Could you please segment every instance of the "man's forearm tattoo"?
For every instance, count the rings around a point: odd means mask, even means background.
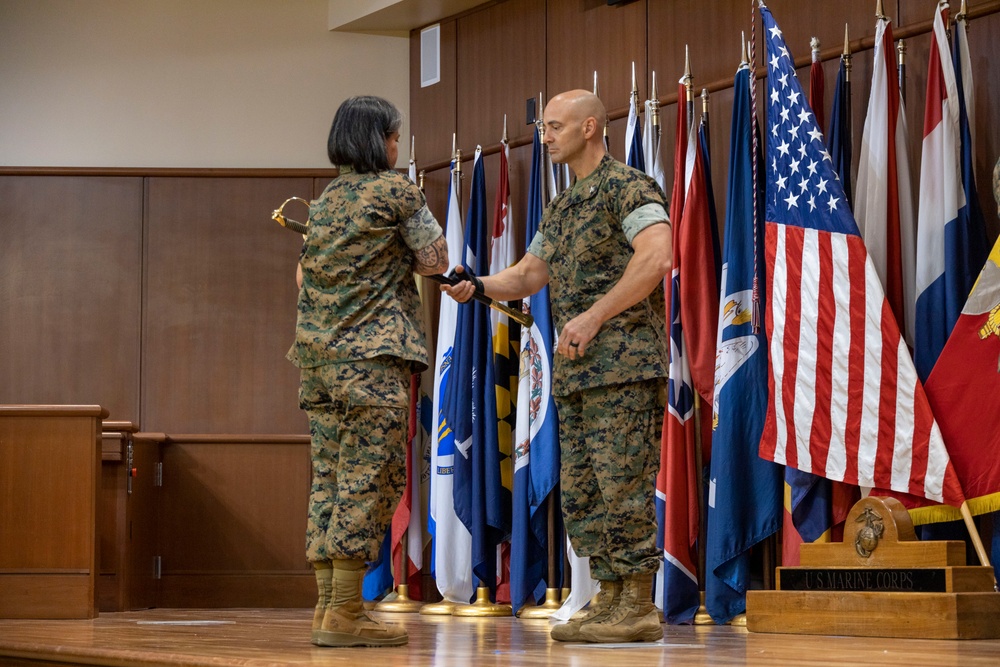
[[[434,267],[438,265],[440,261],[440,254],[436,246],[436,243],[433,243],[415,252],[417,265],[429,267]]]

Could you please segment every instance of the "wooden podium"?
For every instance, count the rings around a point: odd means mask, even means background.
[[[101,420],[109,415],[101,406],[1,405],[0,410],[0,618],[86,619],[98,615],[95,594],[97,574],[97,503],[100,474],[100,442]]]
[[[747,592],[747,627],[750,632],[939,639],[1000,639],[1000,594],[995,591],[992,567],[966,566],[965,543],[956,541],[917,541],[909,515],[899,500],[868,497],[858,502],[848,515],[843,543],[802,544],[799,567],[777,567],[777,590]]]

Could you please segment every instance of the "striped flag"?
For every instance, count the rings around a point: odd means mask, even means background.
[[[465,604],[471,599],[474,590],[471,565],[471,535],[456,515],[453,497],[455,445],[453,429],[444,412],[444,398],[451,374],[457,321],[458,305],[454,300],[443,298],[440,304],[436,353],[432,412],[435,425],[435,445],[432,449],[430,510],[429,529],[433,536],[433,572],[438,590],[447,601]],[[449,272],[461,261],[464,246],[462,222],[459,199],[460,185],[460,173],[452,161],[445,234],[448,246]]]
[[[782,564],[788,566],[797,565],[799,561],[800,544],[807,543],[837,541],[842,533],[842,525],[849,511],[860,495],[859,488],[837,482],[790,467],[786,467],[783,509]],[[818,58],[818,49],[813,47],[813,60],[810,72],[809,104],[816,116],[816,127],[823,127],[823,105],[824,73]],[[831,124],[834,128],[847,127],[846,114],[850,112],[846,106],[849,96],[844,86],[848,85],[842,60],[835,93]],[[846,165],[849,182],[851,148],[847,132],[836,128],[838,140],[845,144],[830,151],[840,155],[842,162],[833,161],[834,172],[839,173],[838,164]],[[841,185],[847,188],[848,182],[841,176]],[[884,74],[875,74],[884,80]]]
[[[793,60],[768,8],[760,6],[768,50],[768,152],[765,245],[769,301],[765,319],[770,349],[769,406],[760,447],[761,457],[850,484],[887,488],[957,505],[965,499],[921,385],[852,216],[845,203],[843,190],[829,165],[828,155],[794,70]]]
[[[854,213],[869,255],[880,279],[890,307],[908,345],[912,347],[914,338],[915,266],[915,219],[907,147],[907,132],[903,102],[899,87],[891,25],[887,18],[877,20],[871,94],[863,134]]]
[[[921,168],[917,242],[916,289],[916,317],[921,325],[915,336],[914,358],[921,379],[928,376],[958,317],[984,261],[988,249],[980,220],[973,220],[963,182],[961,110],[962,97],[948,45],[945,21],[947,9],[937,5],[931,37]],[[971,127],[969,151],[971,156]]]

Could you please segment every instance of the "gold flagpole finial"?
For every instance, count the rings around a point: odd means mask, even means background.
[[[593,77],[593,93],[595,96],[599,96],[598,79],[598,74],[595,69]]]
[[[955,17],[955,21],[966,21],[967,19],[968,8],[967,7],[967,0],[962,0],[960,7],[959,12]]]
[[[503,133],[501,143],[506,144],[508,143],[508,135],[507,118],[507,114],[504,114]]]
[[[455,157],[457,144],[456,143],[456,133],[453,133],[452,154],[453,159]]]
[[[632,77],[632,87],[631,92],[634,96],[638,97],[638,91],[636,78],[635,63],[636,62],[632,61],[632,67],[631,71]]]
[[[415,164],[415,136],[411,134],[411,145],[409,161],[411,164]]]
[[[811,37],[810,42],[812,62],[818,62],[820,59],[820,42],[819,38],[815,37]]]
[[[683,80],[686,91],[686,98],[688,102],[693,102],[693,78],[691,72],[689,52],[689,46],[685,44],[685,67]]]
[[[420,190],[424,191],[425,174],[425,170],[420,170],[418,176],[418,185]]]
[[[884,12],[883,0],[877,0],[876,11],[876,20],[888,20],[888,18]]]
[[[745,39],[745,31],[741,31],[741,58],[740,65],[749,64],[748,51],[748,43]]]
[[[844,43],[843,56],[850,57],[851,53],[849,42],[849,28],[847,23],[845,23],[844,39]]]
[[[847,82],[849,82],[852,68],[852,55],[850,50],[848,26],[845,22],[844,51],[842,55],[842,59],[845,67],[845,78]]]
[[[652,77],[651,92],[650,96],[651,100],[658,102],[658,94],[656,82],[656,75],[655,71],[652,71]]]
[[[904,39],[901,38],[898,42],[897,48],[898,58],[898,64],[901,66],[905,65],[905,55],[907,50],[907,46]]]

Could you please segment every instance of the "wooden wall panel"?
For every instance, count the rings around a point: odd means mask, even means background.
[[[163,450],[163,486],[160,492],[160,538],[163,575],[160,584],[160,606],[311,606],[315,598],[315,582],[305,555],[306,516],[311,475],[308,437],[296,441],[286,438],[272,442],[265,436],[254,440],[225,435],[209,438],[172,437]],[[275,591],[268,582],[278,582]]]
[[[457,67],[458,143],[465,154],[471,154],[477,143],[487,147],[500,142],[503,132],[504,115],[508,116],[508,137],[511,141],[531,136],[532,126],[525,124],[526,101],[546,93],[545,78],[545,4],[534,0],[508,0],[458,19]]]
[[[140,272],[142,205],[142,178],[129,177],[0,175],[0,201],[5,203],[0,225],[0,268],[0,312],[0,403],[97,404],[107,407],[115,419],[136,420],[139,412]]]
[[[149,178],[145,300],[142,429],[152,431],[221,433],[306,433],[308,425],[297,405],[298,372],[284,357],[293,339],[297,294],[293,273],[303,239],[283,229],[270,219],[271,211],[292,194],[309,199],[313,185],[311,178]]]
[[[616,6],[608,6],[605,0],[552,0],[547,3],[546,37],[547,81],[546,100],[560,92],[578,88],[592,90],[594,71],[598,72],[600,98],[610,110],[628,106],[631,83],[631,68],[634,61],[641,99],[648,97],[649,90],[644,84],[647,65],[645,41],[647,2],[642,0]]]
[[[410,127],[416,143],[415,151],[418,167],[423,164],[449,160],[452,152],[452,137],[457,131],[457,78],[456,71],[457,35],[456,20],[441,22],[440,53],[441,80],[437,83],[422,89],[420,83],[420,30],[412,31],[410,41],[410,61],[411,65],[410,86]]]

